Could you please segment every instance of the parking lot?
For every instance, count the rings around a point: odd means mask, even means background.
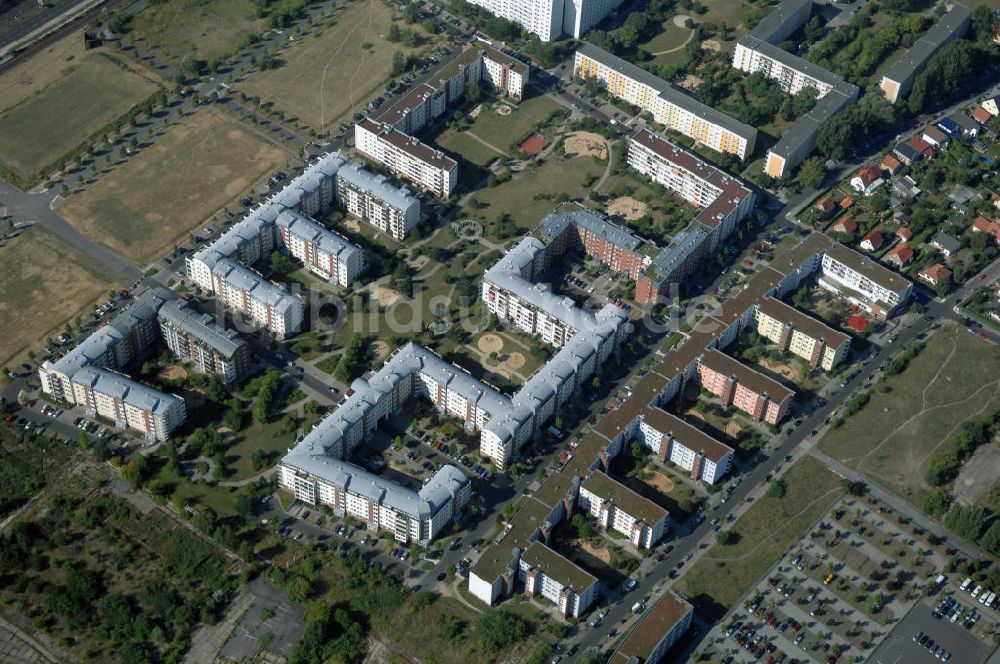
[[[958,623],[952,623],[948,620],[934,619],[931,608],[921,603],[915,607],[896,627],[875,652],[871,661],[879,664],[910,663],[918,664],[922,662],[949,661],[964,664],[974,664],[985,661],[992,647],[988,647]],[[931,651],[935,648],[943,648],[950,656],[935,657]],[[930,645],[920,645],[918,641],[925,638]],[[913,640],[919,634],[921,639]]]

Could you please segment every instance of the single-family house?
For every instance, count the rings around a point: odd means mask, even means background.
[[[918,161],[922,158],[922,154],[915,148],[911,145],[909,141],[905,141],[896,145],[892,153],[904,164],[909,166]]]
[[[918,277],[925,282],[932,286],[936,286],[941,283],[950,279],[952,275],[952,271],[940,263],[936,263],[918,272]]]
[[[855,219],[851,216],[845,215],[835,222],[832,228],[833,231],[839,233],[852,234],[857,231],[858,225]]]
[[[994,117],[985,109],[981,106],[978,106],[972,110],[970,114],[972,118],[981,124],[985,125]]]
[[[962,128],[953,118],[947,117],[939,120],[935,125],[952,138],[960,138],[962,133]]]
[[[912,240],[914,233],[909,229],[904,227],[896,230],[896,235],[900,240],[904,242],[908,242]]]
[[[893,178],[892,183],[892,189],[894,193],[903,198],[914,198],[920,194],[922,190],[916,186],[916,181],[909,175]]]
[[[985,109],[991,116],[995,117],[1000,115],[1000,98],[995,96],[981,101],[981,107]]]
[[[877,230],[871,231],[863,237],[860,243],[860,247],[866,251],[871,252],[878,251],[884,244],[885,240],[881,233]]]
[[[883,157],[880,165],[883,171],[887,172],[890,176],[896,174],[902,167],[902,163],[897,158],[888,154]]]
[[[982,195],[974,189],[966,185],[956,183],[951,189],[947,196],[951,203],[951,208],[963,215],[967,213],[969,204],[975,200],[982,200]]]
[[[827,218],[833,214],[838,208],[836,203],[831,196],[825,196],[816,202],[814,207],[820,212],[823,218]]]
[[[950,136],[936,126],[930,125],[924,128],[921,139],[932,146],[944,148],[950,143]]]
[[[937,232],[930,241],[929,244],[939,250],[946,259],[959,251],[962,246],[960,241],[950,235],[942,232]]]
[[[980,124],[974,120],[968,114],[956,111],[947,118],[951,120],[960,128],[960,136],[964,139],[972,139],[978,136],[981,129]]]
[[[854,200],[850,197],[845,197],[840,201],[839,206],[842,211],[847,211],[850,207],[854,205]]]
[[[852,188],[865,196],[869,196],[882,185],[884,181],[881,176],[881,172],[879,168],[873,165],[867,165],[858,170],[850,181]]]
[[[914,252],[906,243],[902,243],[889,251],[884,258],[884,262],[893,265],[899,269],[901,269],[907,265],[913,260]]]
[[[1000,223],[995,221],[989,220],[982,216],[978,216],[974,221],[972,225],[972,230],[975,232],[981,232],[986,233],[998,241],[1000,241]]]

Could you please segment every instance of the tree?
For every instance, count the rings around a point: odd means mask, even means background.
[[[401,32],[399,27],[397,23],[393,22],[390,27],[387,36],[387,41],[394,43],[398,43],[401,39]]]
[[[621,26],[616,32],[616,37],[618,42],[622,48],[628,50],[635,46],[638,40],[639,36],[637,29],[632,25],[626,24]]]
[[[940,49],[930,60],[925,68],[915,79],[906,105],[912,114],[917,114],[942,103],[947,97],[960,91],[972,80],[976,79],[975,72],[986,66],[990,58],[989,51],[978,49],[976,45],[966,40],[958,39]]]
[[[594,533],[592,526],[586,516],[578,513],[573,516],[571,520],[571,524],[576,531],[578,538],[585,540],[591,538]]]
[[[526,637],[528,632],[527,623],[520,617],[508,611],[501,609],[493,609],[480,614],[476,622],[476,632],[483,650],[491,654],[497,653],[512,645],[521,641]]]
[[[276,274],[283,275],[291,274],[296,268],[295,260],[279,251],[273,251],[270,257],[270,264],[272,269]]]
[[[727,546],[735,544],[740,540],[739,534],[731,530],[720,530],[715,537],[717,543],[724,546]]]
[[[396,50],[393,54],[392,58],[391,73],[392,76],[396,76],[404,72],[406,67],[406,61],[405,54],[400,50]]]
[[[798,173],[798,180],[800,185],[806,189],[817,189],[822,186],[825,176],[825,168],[823,160],[818,157],[813,157],[806,160],[801,166]]]
[[[403,19],[408,24],[416,23],[419,18],[419,12],[420,14],[419,5],[415,2],[410,2],[403,10]]]
[[[787,489],[786,481],[782,478],[777,478],[771,482],[767,490],[766,495],[771,498],[781,498],[785,496]]]

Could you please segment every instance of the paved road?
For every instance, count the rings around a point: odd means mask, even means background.
[[[61,0],[39,4],[38,0],[17,0],[0,14],[0,52],[4,51],[8,46],[57,19],[62,15],[70,12],[88,0]]]

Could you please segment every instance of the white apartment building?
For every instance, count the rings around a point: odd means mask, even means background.
[[[578,501],[580,507],[591,515],[604,530],[613,530],[628,538],[631,545],[637,549],[650,549],[661,539],[667,529],[669,514],[666,510],[600,471],[594,471],[580,486]]]
[[[638,441],[652,450],[661,461],[668,461],[687,472],[693,480],[702,481],[710,485],[715,484],[728,474],[732,467],[734,450],[683,420],[657,407],[646,406],[636,418],[635,435]]]
[[[940,17],[935,24],[908,49],[899,60],[888,69],[881,79],[880,87],[889,103],[894,103],[909,94],[916,76],[922,71],[933,56],[939,49],[963,35],[969,26],[972,13],[969,8],[959,4],[952,4],[947,13]]]
[[[121,375],[88,365],[75,373],[71,379],[75,404],[80,405],[89,417],[100,416],[114,421],[117,427],[130,428],[140,432],[150,441],[163,441],[186,420],[186,406],[183,398],[158,391]]]
[[[882,319],[891,315],[906,301],[912,290],[911,282],[868,257],[862,255],[838,243],[834,243],[823,253],[821,275],[818,281],[820,285],[841,295],[864,310]]]
[[[660,664],[671,649],[690,628],[693,618],[693,607],[671,591],[667,591],[654,605],[648,608],[641,619],[631,630],[610,657],[607,664]]]
[[[597,25],[620,5],[622,0],[472,0],[472,3],[485,9],[495,15],[517,23],[527,31],[538,36],[541,41],[554,41],[564,35],[578,39]]]
[[[209,315],[196,313],[179,300],[170,300],[161,306],[158,313],[161,334],[167,347],[175,357],[190,361],[199,372],[219,375],[228,386],[239,383],[249,368],[250,356],[249,346],[235,331],[220,328]]]
[[[847,356],[850,346],[850,337],[774,298],[766,297],[755,306],[755,328],[757,333],[778,345],[780,350],[790,352],[809,361],[811,367],[830,371]]]
[[[622,99],[650,113],[655,121],[719,152],[734,154],[743,160],[753,154],[757,130],[726,115],[698,101],[670,83],[627,61],[586,42],[581,42],[576,51],[574,61],[574,75],[583,79],[596,78],[612,96]]]
[[[364,270],[365,264],[361,248],[349,242],[340,235],[329,230],[305,216],[291,210],[283,210],[276,219],[276,227],[281,236],[282,244],[292,256],[299,260],[311,271],[327,280],[346,287],[358,279]]]
[[[292,294],[282,286],[265,279],[255,272],[228,258],[218,261],[212,269],[212,275],[214,284],[212,290],[227,308],[240,313],[251,322],[267,329],[279,339],[283,339],[296,333],[301,327],[303,320],[305,307],[301,298]]]
[[[507,55],[480,39],[474,48],[480,49],[482,66],[481,79],[489,83],[493,89],[516,100],[522,100],[530,75],[530,69],[529,65],[516,58]]]
[[[281,461],[279,481],[281,486],[293,492],[298,500],[311,505],[327,505],[339,516],[351,516],[364,522],[371,531],[383,530],[392,533],[396,540],[404,543],[417,542],[425,546],[434,540],[439,532],[454,520],[471,497],[471,481],[462,471],[451,465],[444,465],[416,492],[328,454],[321,449],[316,453],[300,444]]]
[[[420,222],[420,201],[406,189],[392,185],[384,176],[374,174],[354,164],[349,163],[340,168],[337,173],[336,184],[336,199],[339,205],[353,215],[402,242]]]
[[[762,72],[789,93],[794,94],[807,87],[816,88],[819,100],[811,111],[797,121],[768,152],[764,167],[765,174],[778,178],[790,174],[812,152],[820,125],[828,118],[856,100],[860,91],[856,86],[845,81],[838,76],[804,59],[786,52],[777,46],[795,32],[810,18],[813,0],[783,0],[780,4],[751,31],[740,38],[734,51],[732,66],[748,73]]]
[[[457,186],[458,176],[458,163],[439,150],[433,148],[387,124],[380,124],[366,118],[355,125],[355,149],[362,155],[387,168],[394,174],[442,198],[448,198]]]
[[[519,578],[524,586],[525,593],[531,596],[541,596],[556,604],[560,616],[578,618],[587,612],[596,599],[599,587],[597,578],[584,570],[565,557],[557,553],[540,541],[534,541],[521,553],[518,564]]]

